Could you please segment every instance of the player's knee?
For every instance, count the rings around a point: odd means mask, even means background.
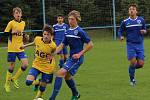
[[[131,62],[130,60],[130,64],[134,66],[138,63],[137,62],[136,60],[132,60]]]
[[[57,76],[60,77],[65,77],[67,73],[68,72],[64,69],[62,68],[57,72]]]
[[[142,68],[144,65],[144,61],[140,61],[140,63],[139,61],[136,67],[138,70],[138,68]]]
[[[15,68],[10,68],[9,67],[8,72],[13,73],[14,69]]]
[[[28,86],[32,85],[33,81],[30,80],[26,80],[26,85]]]
[[[44,92],[46,88],[45,86],[40,86],[39,89],[41,92]]]
[[[22,66],[21,69],[23,71],[25,71],[27,68],[27,66]]]
[[[73,78],[72,77],[68,72],[66,76],[65,75],[65,80],[69,80]]]

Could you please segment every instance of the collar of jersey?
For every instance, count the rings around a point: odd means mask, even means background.
[[[57,23],[58,26],[63,26],[65,24],[63,23],[61,24]]]
[[[138,17],[138,16],[134,19],[133,19],[129,17],[129,19],[135,21]]]
[[[78,28],[79,26],[74,27],[76,28],[69,28],[69,30],[74,30]]]
[[[51,39],[48,43],[45,43],[43,40],[43,38],[40,39],[46,44],[50,44],[51,43]]]
[[[16,19],[13,20],[19,23],[23,21],[22,20],[21,18],[20,21],[17,21]]]

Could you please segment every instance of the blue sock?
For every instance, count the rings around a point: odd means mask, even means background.
[[[65,80],[68,86],[71,90],[73,95],[74,96],[78,95],[78,92],[76,88],[76,85],[73,79],[69,79],[71,80]]]
[[[55,80],[53,92],[49,100],[55,100],[56,97],[62,85],[62,79],[64,78],[60,77],[56,77]]]
[[[62,68],[64,63],[64,61],[65,60],[61,59],[60,58],[59,63],[60,68]]]
[[[136,70],[135,66],[131,65],[130,65],[128,70],[129,72],[130,81],[133,81],[135,74],[135,68]]]

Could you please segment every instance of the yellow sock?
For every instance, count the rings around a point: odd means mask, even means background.
[[[45,92],[38,91],[36,97],[34,98],[41,98],[44,93]]]
[[[11,74],[8,70],[7,72],[6,79],[6,83],[7,85],[9,81],[10,83],[12,76],[12,72]]]
[[[16,80],[21,76],[23,72],[21,68],[19,68],[15,75],[13,77],[14,80]]]
[[[38,80],[34,80],[32,84],[33,85],[37,85],[41,82]]]

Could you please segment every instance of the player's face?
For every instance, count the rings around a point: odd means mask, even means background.
[[[131,6],[129,9],[129,15],[132,16],[136,16],[137,15],[137,11],[136,7]]]
[[[22,13],[16,10],[15,11],[13,15],[14,17],[17,21],[21,21],[20,20],[22,16]]]
[[[50,41],[52,37],[51,34],[46,31],[44,31],[43,34],[43,39],[45,42],[49,42]]]
[[[59,23],[63,23],[64,19],[64,18],[60,16],[61,17],[57,17],[58,24]]]
[[[68,17],[69,25],[72,27],[76,27],[77,25],[77,21],[75,17],[74,16],[70,16]]]

